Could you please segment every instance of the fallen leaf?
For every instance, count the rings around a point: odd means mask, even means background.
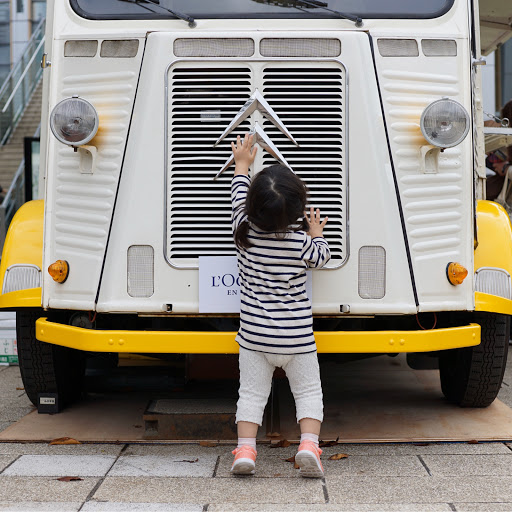
[[[348,454],[341,453],[337,453],[329,457],[328,460],[338,460],[349,457],[348,456]]]
[[[64,482],[77,481],[81,481],[82,479],[78,477],[74,476],[64,476],[66,477],[61,477],[56,480]]]
[[[207,447],[214,447],[218,446],[218,443],[213,442],[209,441],[200,441],[199,444],[200,446]]]
[[[294,469],[300,469],[300,466],[296,463],[294,463]]]
[[[16,387],[16,390],[23,390],[26,388],[22,387]]]
[[[288,440],[284,439],[283,439],[278,442],[274,443],[271,443],[270,447],[272,448],[287,447],[291,445],[291,444]]]
[[[293,456],[284,460],[287,462],[295,463],[295,456]]]
[[[271,437],[269,438],[275,437],[279,437],[282,435],[278,432],[271,432],[266,434],[266,437]]]
[[[477,440],[471,440],[467,441],[467,444],[479,444],[479,441]]]
[[[194,463],[198,462],[199,459],[197,458],[193,460],[187,460],[175,461],[178,462]]]
[[[75,439],[67,437],[63,437],[61,438],[57,438],[52,440],[49,444],[52,445],[66,445],[81,444],[81,442]]]
[[[339,435],[335,441],[320,441],[319,443],[319,447],[323,448],[324,447],[329,447],[337,445],[339,440]]]
[[[279,473],[277,473],[272,476],[276,477],[280,477],[283,475]]]

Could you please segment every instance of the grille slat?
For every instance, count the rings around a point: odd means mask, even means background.
[[[228,139],[245,132],[255,120],[259,122],[267,134],[300,177],[307,183],[310,193],[309,204],[321,208],[322,216],[329,215],[329,222],[324,232],[331,248],[332,259],[329,266],[337,266],[346,259],[346,225],[347,221],[345,159],[345,75],[342,67],[332,63],[313,64],[293,62],[287,65],[281,62],[261,64],[220,63],[216,68],[210,63],[196,62],[194,68],[183,62],[175,65],[169,72],[168,133],[169,155],[167,185],[167,258],[174,265],[181,267],[197,266],[198,256],[219,256],[236,254],[231,231],[230,183],[232,175],[229,171],[215,182],[211,179],[232,152]],[[296,148],[272,123],[257,112],[244,122],[216,148],[212,146],[256,88],[259,90],[301,146]],[[273,156],[260,149],[258,153],[258,168],[274,164]]]

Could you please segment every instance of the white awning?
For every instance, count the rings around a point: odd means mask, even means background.
[[[501,44],[502,44],[512,37],[512,0],[480,0],[480,25],[481,51],[483,55],[487,55],[493,51]]]

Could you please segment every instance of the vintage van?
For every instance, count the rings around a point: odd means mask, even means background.
[[[230,221],[230,140],[253,129],[261,147],[251,173],[278,160],[286,162],[309,185],[310,203],[330,217],[325,232],[333,256],[326,268],[312,272],[312,303],[318,351],[322,354],[408,354],[412,366],[439,360],[442,389],[448,399],[462,406],[485,407],[497,397],[506,363],[512,310],[512,237],[509,216],[499,205],[485,200],[484,139],[481,88],[479,3],[467,0],[396,1],[292,0],[48,0],[41,141],[41,199],[24,204],[10,226],[2,258],[0,308],[17,311],[19,361],[25,388],[34,405],[42,393],[58,393],[67,404],[79,396],[86,353],[191,354],[231,354],[237,352],[236,264]],[[511,6],[505,1],[491,3],[482,27],[500,31],[500,36],[487,35],[487,50],[509,37]]]

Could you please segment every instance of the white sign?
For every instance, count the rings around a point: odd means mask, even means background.
[[[239,279],[236,256],[218,257],[199,256],[199,313],[238,313],[240,310]]]
[[[239,277],[236,256],[217,257],[199,256],[199,313],[240,313],[240,296]],[[307,295],[311,300],[312,294],[312,272],[307,272],[306,291]]]

